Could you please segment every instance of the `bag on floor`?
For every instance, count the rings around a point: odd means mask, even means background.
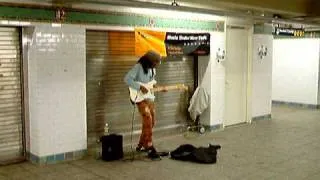
[[[170,151],[170,156],[172,159],[186,161],[190,161],[192,158],[192,152],[197,148],[190,144],[185,144],[178,147],[178,148],[171,152]]]
[[[217,159],[217,150],[221,148],[221,146],[219,145],[213,145],[209,144],[209,147],[201,147],[197,148],[194,146],[190,144],[185,144],[178,147],[178,148],[171,152],[170,153],[171,158],[177,160],[188,161],[195,162],[199,163],[212,164],[216,163]]]

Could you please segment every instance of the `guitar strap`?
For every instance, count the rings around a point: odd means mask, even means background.
[[[131,99],[130,97],[129,99],[132,105],[135,105],[137,103],[134,103]]]
[[[155,68],[152,68],[152,79],[154,79],[156,74],[156,72]]]

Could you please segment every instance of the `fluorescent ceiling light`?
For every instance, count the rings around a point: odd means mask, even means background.
[[[128,13],[132,13],[139,14],[148,15],[167,18],[182,19],[202,20],[224,20],[224,17],[213,15],[199,13],[187,12],[178,11],[170,10],[155,9],[147,8],[125,8],[130,12]]]
[[[32,24],[29,22],[20,22],[20,25],[23,26],[28,26]]]
[[[18,21],[14,21],[2,20],[1,19],[0,24],[7,25],[22,26],[27,26],[32,24],[30,22]]]
[[[52,25],[51,23],[52,27],[59,27],[63,26],[59,23],[52,23]]]
[[[10,22],[6,20],[2,20],[1,19],[0,24],[8,25],[9,23]]]
[[[20,22],[18,21],[9,21],[9,25],[20,25]]]
[[[74,4],[73,6],[74,8],[89,9],[93,10],[106,11],[124,13],[146,15],[154,17],[159,17],[175,19],[180,19],[201,20],[213,20],[217,21],[221,20],[225,20],[225,17],[220,16],[201,13],[186,12],[175,10],[168,10],[152,8],[129,7],[128,7],[112,5],[107,5],[103,6],[94,4],[83,3],[81,4]]]

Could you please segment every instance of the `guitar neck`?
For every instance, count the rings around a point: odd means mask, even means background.
[[[164,89],[168,90],[172,90],[179,89],[179,86],[175,85],[170,85],[168,86],[163,86],[157,87],[152,89],[153,92],[157,92],[165,90]]]

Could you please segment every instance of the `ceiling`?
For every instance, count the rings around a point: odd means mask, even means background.
[[[320,0],[242,0],[22,0],[0,0],[0,4],[8,5],[27,6],[43,6],[47,7],[62,6],[77,9],[86,9],[100,11],[107,10],[109,5],[120,6],[139,7],[177,10],[193,12],[199,12],[224,16],[245,17],[249,17],[261,22],[270,22],[274,20],[295,23],[309,24],[316,25],[320,25]],[[177,5],[179,6],[172,6]]]

